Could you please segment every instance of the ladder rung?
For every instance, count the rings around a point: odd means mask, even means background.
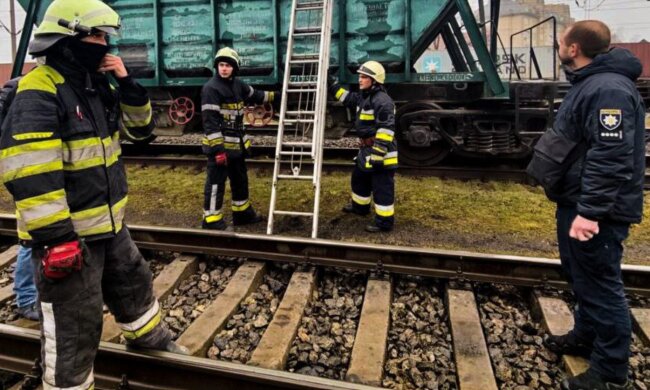
[[[312,147],[312,142],[300,142],[292,141],[288,141],[282,143],[283,146],[292,147]]]
[[[300,2],[296,4],[296,9],[315,8],[323,9],[324,3],[321,1],[312,1],[310,2],[306,2],[300,3]]]
[[[311,152],[302,152],[286,151],[282,151],[281,150],[280,155],[287,156],[311,156]]]
[[[306,212],[288,211],[284,211],[276,210],[275,209],[274,214],[279,215],[298,216],[311,217],[315,214],[311,212]]]
[[[320,36],[321,28],[319,27],[296,27],[293,32],[295,33],[293,34],[300,33],[318,33]]]
[[[286,111],[285,114],[288,115],[315,115],[315,111]]]
[[[295,119],[285,119],[282,121],[286,124],[290,124],[307,123],[315,123],[315,120],[313,119],[304,119],[299,118]]]
[[[309,59],[318,59],[319,55],[319,53],[302,53],[298,54],[293,54],[292,56],[292,60]]]
[[[291,87],[299,87],[312,86],[316,86],[317,84],[317,82],[308,82],[302,81],[304,82],[290,82],[289,85]]]
[[[320,60],[318,59],[305,59],[301,60],[290,60],[290,63],[293,64],[315,64],[320,63]]]
[[[308,32],[298,33],[294,33],[294,38],[297,37],[315,36],[319,36],[321,35],[320,31],[316,31],[318,32]]]
[[[314,6],[306,7],[308,6],[300,7],[297,6],[296,11],[304,11],[323,10],[323,7],[321,6]]]
[[[284,179],[303,180],[313,180],[314,177],[311,175],[286,175],[282,174],[277,176],[278,179]]]
[[[305,88],[307,89],[287,89],[287,93],[313,93],[317,92],[317,89],[309,88]]]

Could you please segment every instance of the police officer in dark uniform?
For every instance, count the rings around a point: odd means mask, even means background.
[[[342,208],[344,212],[365,215],[369,214],[371,201],[374,201],[375,211],[375,221],[364,229],[371,233],[391,231],[394,225],[394,174],[398,164],[398,153],[394,137],[395,125],[395,105],[383,86],[385,80],[385,71],[382,65],[375,61],[368,61],[358,69],[360,93],[347,91],[339,85],[333,77],[328,77],[330,93],[347,107],[356,111],[355,128],[362,144],[356,159],[356,164],[351,179],[352,195],[351,203]]]
[[[617,48],[610,49],[610,32],[606,25],[598,21],[581,21],[569,27],[559,40],[559,55],[572,86],[560,106],[554,124],[537,143],[534,156],[528,168],[529,173],[542,183],[549,198],[557,204],[557,234],[562,265],[577,299],[574,328],[566,335],[548,336],[545,341],[549,348],[559,354],[580,355],[590,359],[590,368],[584,373],[566,380],[562,383],[563,389],[622,389],[631,387],[627,379],[631,336],[630,316],[621,276],[622,243],[628,235],[630,224],[640,222],[642,218],[644,173],[645,168],[644,119],[645,106],[634,84],[642,70],[640,62],[628,50]]]
[[[206,229],[225,230],[227,226],[223,217],[222,207],[226,178],[231,179],[233,225],[243,225],[261,222],[264,218],[254,210],[249,198],[248,179],[245,159],[252,142],[245,133],[243,123],[244,106],[250,104],[273,103],[275,96],[274,92],[258,91],[237,78],[241,59],[235,50],[226,47],[219,50],[215,57],[214,64],[217,71],[214,77],[204,85],[201,95],[202,103],[202,116],[205,135],[203,141],[203,151],[208,157],[206,182],[204,192],[204,214],[202,227]]]

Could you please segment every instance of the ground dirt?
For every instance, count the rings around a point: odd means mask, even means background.
[[[546,199],[541,189],[519,184],[475,181],[464,182],[431,178],[396,177],[396,227],[393,232],[372,235],[364,231],[365,225],[372,222],[372,218],[344,214],[339,210],[349,200],[349,174],[324,174],[322,182],[320,238],[348,241],[472,251],[493,253],[558,258],[554,219],[554,205]],[[127,223],[196,228],[201,226],[205,172],[199,169],[128,166],[129,204],[127,208]],[[646,194],[644,223],[632,227],[623,258],[626,263],[650,265],[650,194]],[[290,187],[278,194],[279,209],[289,210],[296,207],[306,211],[311,208],[311,187],[309,183],[289,183]],[[270,195],[270,178],[264,172],[249,172],[250,198],[257,210],[266,215],[268,211]],[[296,236],[307,236],[311,229],[311,222],[288,218],[277,221],[275,233]],[[13,212],[14,208],[9,195],[4,188],[0,192],[0,212]],[[237,232],[266,233],[266,222],[252,226],[236,227]],[[230,215],[229,191],[227,190],[224,209],[228,220]]]

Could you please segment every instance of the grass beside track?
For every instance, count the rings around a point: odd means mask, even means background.
[[[558,257],[553,204],[547,200],[541,189],[518,184],[491,182],[464,182],[431,178],[396,177],[396,230],[390,234],[372,235],[364,232],[363,227],[371,221],[370,217],[343,215],[339,210],[349,199],[349,174],[335,174],[323,175],[319,237],[349,241],[442,248],[494,253],[549,257]],[[191,168],[167,168],[128,166],[129,202],[127,209],[127,223],[191,227],[199,227],[202,213],[205,172]],[[650,194],[646,193],[644,223],[632,227],[630,236],[626,242],[625,263],[650,265]],[[268,214],[270,194],[270,178],[261,173],[249,172],[250,198],[259,212]],[[294,204],[307,211],[311,206],[311,187],[309,183],[286,183],[292,187],[281,195],[279,209],[291,209]],[[278,229],[292,235],[308,234],[311,225],[290,220],[278,225]],[[0,211],[13,213],[13,206],[9,195],[3,187],[0,193]],[[266,223],[236,229],[245,232],[266,233]],[[229,192],[227,190],[224,211],[229,218]]]

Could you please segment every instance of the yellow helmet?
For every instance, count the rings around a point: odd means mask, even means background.
[[[116,34],[120,28],[120,16],[110,7],[99,0],[54,0],[47,9],[40,24],[34,34],[34,39],[31,43],[29,49],[30,54],[35,54],[43,52],[61,39],[68,36],[74,36],[78,34],[78,26],[83,28],[100,30],[110,34]]]
[[[229,47],[224,47],[217,52],[214,61],[215,68],[219,62],[225,62],[229,64],[233,67],[235,72],[239,71],[240,58],[237,52],[233,49]]]
[[[384,84],[386,76],[385,70],[383,66],[379,62],[373,61],[368,61],[361,65],[357,73],[366,75],[366,76],[370,77],[380,84]]]

